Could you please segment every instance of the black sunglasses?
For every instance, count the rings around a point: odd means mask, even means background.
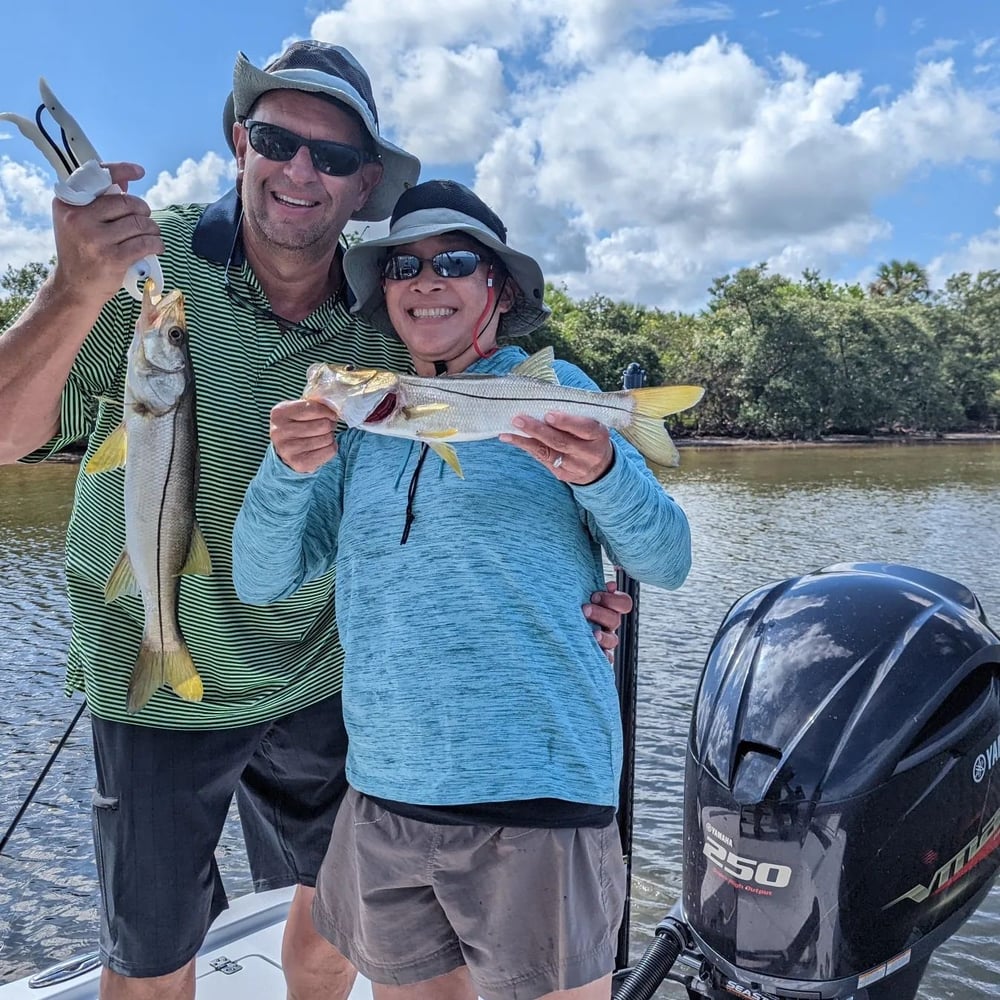
[[[443,278],[452,278],[465,277],[473,274],[480,263],[489,262],[487,258],[469,250],[457,250],[436,253],[429,260],[420,258],[413,254],[401,253],[388,257],[383,268],[383,277],[393,280],[411,280],[421,273],[424,263],[429,263],[436,274]]]
[[[309,151],[313,166],[318,172],[331,176],[348,176],[357,172],[363,163],[372,161],[373,157],[365,151],[354,146],[330,140],[307,139],[275,124],[252,120],[247,120],[242,123],[247,130],[249,143],[253,150],[267,159],[278,162],[288,162],[295,156],[300,148],[305,146]]]

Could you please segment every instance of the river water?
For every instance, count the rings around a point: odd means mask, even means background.
[[[841,561],[901,561],[951,576],[975,591],[995,629],[1000,622],[1000,442],[772,448],[685,448],[681,468],[665,475],[664,482],[690,515],[696,552],[690,578],[677,593],[645,588],[642,593],[631,940],[636,955],[680,892],[683,765],[689,715],[700,671],[713,635],[733,600],[756,586]],[[53,464],[45,467],[0,467],[0,836],[5,830],[80,704],[62,695],[62,659],[70,631],[62,581],[62,540],[76,466]],[[89,831],[90,763],[86,715],[68,741],[0,860],[0,983],[93,947],[96,930],[96,886]],[[1000,996],[1000,886],[996,886],[978,912],[934,954],[919,995],[926,1000],[972,1000]],[[251,891],[238,824],[232,814],[219,849],[219,862],[231,896]],[[663,996],[680,996],[665,986]]]

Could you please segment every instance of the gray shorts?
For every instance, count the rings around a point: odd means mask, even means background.
[[[212,921],[228,904],[214,853],[235,791],[256,890],[299,884],[314,885],[346,783],[344,772],[347,742],[339,695],[270,723],[220,730],[169,730],[91,718],[97,778],[93,799],[93,828],[100,889],[100,952],[106,967],[127,977],[153,977],[175,972],[195,956]]]
[[[483,1000],[530,1000],[554,991],[579,987],[612,973],[626,887],[625,869],[616,822],[602,828],[544,829],[427,823],[392,814],[351,788],[338,814],[331,843],[319,875],[312,917],[318,929],[373,982],[406,985],[437,977],[465,964]]]

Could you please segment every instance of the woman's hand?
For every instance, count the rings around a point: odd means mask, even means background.
[[[298,473],[313,473],[337,454],[336,436],[337,412],[327,405],[316,401],[300,399],[279,403],[271,410],[269,431],[271,441],[276,453],[285,465]]]
[[[614,451],[608,430],[603,424],[591,419],[552,411],[541,421],[522,415],[514,418],[512,422],[520,434],[501,434],[500,440],[509,443],[531,455],[548,469],[559,480],[576,485],[586,485],[602,477],[611,467],[614,461]]]

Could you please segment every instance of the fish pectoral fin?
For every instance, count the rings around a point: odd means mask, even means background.
[[[464,479],[464,474],[455,449],[451,445],[444,443],[435,443],[427,442],[429,447],[459,476],[457,477]]]
[[[203,696],[203,683],[195,667],[189,651],[183,644],[177,649],[167,650],[154,646],[144,638],[132,673],[127,696],[127,710],[133,715],[145,706],[155,691],[164,685],[169,685],[178,696],[187,701],[201,701]]]
[[[123,595],[138,596],[139,590],[127,551],[123,550],[105,585],[104,591],[105,597],[105,603],[110,603]]]
[[[524,377],[528,377],[552,383],[558,384],[558,379],[553,367],[554,357],[554,351],[550,345],[538,351],[511,369],[510,374]]]
[[[85,465],[85,473],[98,473],[124,467],[126,463],[127,451],[127,435],[125,425],[123,422],[104,440]]]
[[[621,430],[622,435],[651,462],[661,466],[674,467],[680,465],[680,457],[676,446],[670,437],[661,418],[635,414],[631,423]]]
[[[627,391],[636,403],[636,412],[645,416],[662,418],[668,415],[688,409],[700,401],[705,391],[703,387],[690,385],[671,385],[670,386],[644,387]]]
[[[458,428],[450,427],[452,428],[444,428],[436,430],[421,430],[417,432],[417,438],[423,442],[427,439],[446,439],[452,437],[458,433]]]
[[[410,406],[404,406],[400,411],[406,420],[416,419],[444,411],[450,408],[449,404],[441,402],[437,403],[429,403]]]
[[[210,554],[206,542],[199,526],[196,521],[193,526],[190,545],[185,563],[180,571],[180,575],[211,575],[213,571]]]

